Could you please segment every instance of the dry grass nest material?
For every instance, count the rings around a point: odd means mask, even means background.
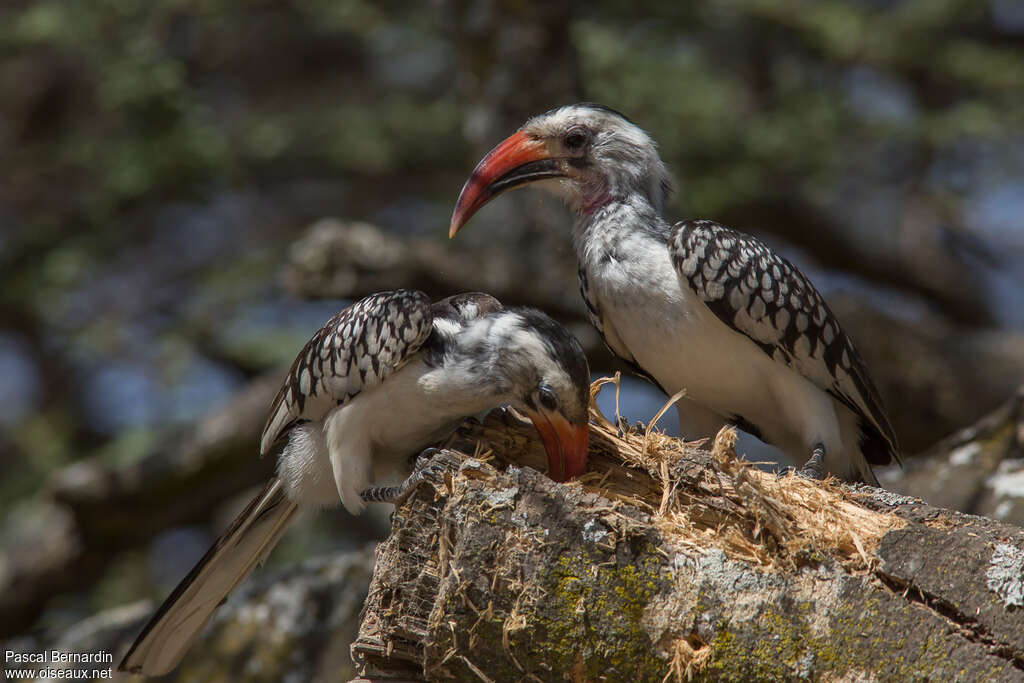
[[[770,569],[833,558],[850,570],[870,570],[876,561],[874,554],[883,535],[907,522],[894,515],[870,510],[855,502],[858,496],[832,477],[823,482],[811,481],[793,474],[781,476],[760,470],[735,454],[736,431],[724,427],[713,440],[710,460],[700,449],[702,442],[687,443],[668,436],[649,426],[641,433],[635,429],[619,430],[597,408],[593,400],[604,385],[617,383],[617,377],[597,381],[591,386],[591,456],[597,466],[582,482],[606,497],[619,499],[649,510],[654,524],[669,541],[700,550],[710,546],[722,549],[728,556]],[[619,487],[629,470],[642,470],[651,478],[648,486]],[[677,393],[654,418],[652,425],[682,396]]]

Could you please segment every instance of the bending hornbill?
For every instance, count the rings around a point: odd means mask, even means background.
[[[159,608],[121,662],[119,669],[156,676],[172,671],[230,591],[272,550],[298,509],[343,504],[351,513],[359,513],[368,501],[401,502],[429,473],[417,467],[401,486],[370,486],[374,479],[400,468],[419,450],[448,436],[465,417],[508,403],[525,413],[536,425],[548,454],[549,476],[560,482],[583,473],[587,459],[589,371],[582,349],[570,333],[546,315],[533,309],[504,309],[496,299],[480,293],[455,295],[432,305],[425,293],[407,290],[374,294],[341,311],[311,338],[293,364],[271,408],[261,441],[261,454],[269,452],[280,437],[288,437],[278,461],[277,474],[251,502]]]
[[[598,104],[576,104],[535,116],[481,160],[462,189],[449,227],[452,238],[479,208],[501,192],[534,182],[562,198],[575,214],[572,236],[578,262],[580,287],[590,319],[611,350],[671,395],[685,388],[685,397],[677,404],[682,432],[692,438],[710,436],[729,422],[801,460],[811,457],[800,472],[820,479],[826,471],[878,485],[870,466],[900,461],[896,439],[864,362],[819,293],[797,268],[753,237],[707,220],[689,220],[671,225],[661,215],[671,185],[654,141],[622,114]]]

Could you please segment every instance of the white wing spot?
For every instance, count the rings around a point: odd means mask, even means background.
[[[763,299],[759,296],[755,296],[750,311],[750,316],[756,320],[760,319],[765,316],[766,308]]]
[[[778,310],[775,317],[775,325],[777,329],[781,331],[786,329],[790,321],[790,314],[788,310],[783,308]]]
[[[825,310],[821,305],[815,306],[814,319],[816,325],[821,326],[825,319]]]
[[[691,254],[682,262],[681,267],[682,272],[688,277],[692,276],[696,272],[697,266],[697,259],[695,255]]]
[[[730,306],[736,311],[745,307],[746,297],[739,287],[734,287],[730,290],[729,299]]]
[[[796,357],[801,358],[806,358],[810,352],[810,341],[806,335],[801,335],[795,343],[793,352]]]

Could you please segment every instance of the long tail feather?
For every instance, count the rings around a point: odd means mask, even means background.
[[[228,595],[272,550],[287,527],[297,507],[286,497],[281,480],[270,479],[265,489],[252,500],[164,602],[146,625],[121,662],[118,669],[152,676],[166,674],[175,668],[219,606],[225,601]]]

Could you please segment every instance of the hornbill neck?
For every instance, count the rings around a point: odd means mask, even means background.
[[[642,194],[637,192],[622,198],[614,199],[590,211],[581,210],[576,213],[573,226],[573,242],[578,256],[582,259],[585,251],[597,243],[612,241],[621,236],[640,233],[662,242],[666,242],[671,232],[671,227],[660,214],[659,210]]]

